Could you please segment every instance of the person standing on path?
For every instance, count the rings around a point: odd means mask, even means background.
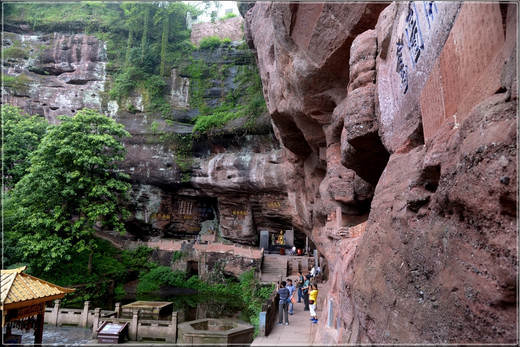
[[[316,324],[318,321],[316,313],[317,302],[318,290],[317,284],[313,283],[309,292],[309,306],[310,310],[311,320],[313,324]]]
[[[288,309],[289,315],[293,315],[293,310],[294,304],[292,303],[292,297],[294,296],[296,289],[296,288],[293,284],[291,279],[289,278],[288,277],[286,287],[289,291],[290,292],[289,297],[291,300],[289,303]]]
[[[302,290],[304,282],[304,277],[301,271],[298,272],[299,275],[297,280],[298,296],[298,303],[301,303],[301,299],[303,298],[303,292]]]
[[[289,325],[288,314],[288,298],[290,297],[290,293],[289,289],[286,288],[286,281],[282,281],[277,283],[277,288],[279,296],[279,320],[278,325],[283,325],[283,318],[285,315],[285,325]]]
[[[310,281],[311,277],[310,274],[306,274],[306,279],[303,285],[302,291],[304,302],[304,311],[309,311],[309,297]]]

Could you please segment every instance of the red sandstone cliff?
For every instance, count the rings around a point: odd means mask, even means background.
[[[319,300],[324,308],[315,342],[322,343],[517,343],[517,264],[517,73],[516,69],[517,31],[517,4],[446,2],[378,3],[257,3],[245,15],[246,40],[256,54],[268,108],[277,136],[285,148],[286,185],[294,223],[311,238],[327,261],[326,271],[332,284],[331,293]]]

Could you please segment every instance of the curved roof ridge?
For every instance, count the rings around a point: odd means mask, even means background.
[[[27,268],[24,266],[19,268],[7,270],[1,270],[1,300],[2,310],[4,306],[15,305],[20,306],[24,303],[49,301],[55,299],[62,298],[65,294],[73,292],[76,289],[62,287],[22,272]]]

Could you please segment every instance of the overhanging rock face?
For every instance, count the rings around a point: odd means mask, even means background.
[[[320,322],[335,322],[318,329],[315,342],[332,343],[510,343],[516,342],[517,292],[516,288],[517,268],[516,216],[517,196],[517,75],[516,68],[517,32],[517,5],[512,3],[398,2],[382,4],[342,3],[319,4],[257,3],[246,13],[246,39],[256,54],[268,107],[277,135],[287,152],[285,158],[288,199],[295,214],[293,223],[301,226],[327,260],[332,289],[327,298],[332,308],[324,313]]]

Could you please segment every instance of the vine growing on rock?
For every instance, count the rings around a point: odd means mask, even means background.
[[[191,178],[191,170],[194,158],[193,157],[192,149],[193,147],[194,138],[192,133],[183,134],[171,133],[161,133],[159,140],[163,143],[171,148],[175,153],[174,159],[175,163],[179,169],[181,174],[181,182],[185,183],[190,182]]]
[[[208,64],[202,59],[189,58],[189,64],[182,66],[181,74],[190,77],[190,103],[193,108],[197,108],[201,114],[194,119],[194,137],[198,139],[205,137],[217,137],[230,131],[241,132],[253,131],[259,116],[266,113],[267,109],[263,95],[260,77],[256,65],[247,63],[255,60],[246,45],[242,45],[232,48],[227,39],[221,40],[215,37],[209,37],[202,40],[199,49],[204,50],[234,50],[238,57],[220,65],[214,64]],[[207,102],[207,92],[217,81],[225,81],[231,69],[236,69],[236,74],[233,79],[236,88],[229,88],[226,94],[222,96],[221,101],[217,106],[210,107]],[[230,122],[238,119],[244,119],[238,129],[224,129]],[[226,89],[222,82],[221,88]]]

